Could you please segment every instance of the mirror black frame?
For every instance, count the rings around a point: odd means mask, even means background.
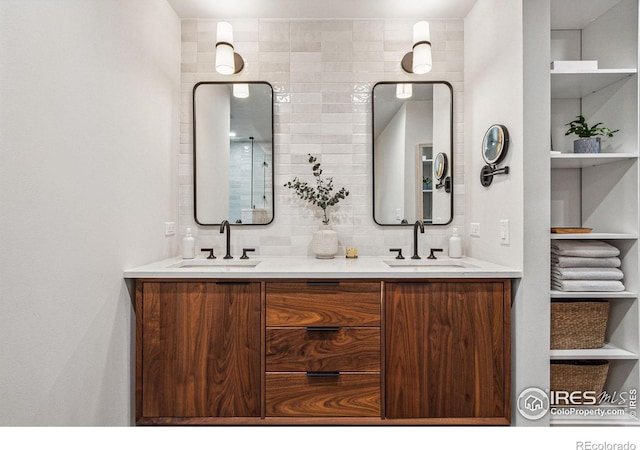
[[[201,226],[219,226],[221,223],[201,223],[197,217],[197,200],[196,177],[197,168],[196,147],[196,104],[195,100],[197,87],[204,85],[222,85],[245,84],[262,84],[268,86],[271,91],[271,106],[270,110],[271,116],[271,136],[272,148],[271,175],[272,182],[271,197],[272,212],[270,220],[268,222],[256,224],[234,223],[229,225],[242,226],[262,226],[271,224],[275,218],[275,172],[274,168],[275,152],[274,129],[274,92],[273,87],[269,82],[263,81],[243,81],[238,82],[216,81],[203,81],[195,83],[192,92],[192,135],[193,142],[192,146],[193,152],[193,193],[194,221]]]
[[[372,166],[373,192],[372,199],[373,219],[376,224],[380,226],[398,227],[399,226],[405,227],[415,225],[407,223],[392,224],[386,223],[379,223],[376,219],[375,194],[376,190],[375,169],[375,145],[373,137],[375,134],[375,111],[374,92],[376,87],[380,85],[415,84],[440,85],[446,85],[449,89],[451,98],[449,115],[450,127],[450,140],[451,144],[450,153],[450,165],[452,172],[454,165],[454,116],[453,112],[454,104],[454,97],[452,84],[446,81],[435,81],[384,81],[375,83],[371,92],[371,113],[372,121],[371,126],[372,144]],[[450,219],[445,223],[434,224],[425,222],[423,226],[446,226],[452,223],[454,215],[453,174],[447,178],[446,187],[446,191],[450,196]]]
[[[499,169],[497,164],[504,160],[507,155],[509,147],[509,134],[506,126],[499,124],[494,124],[489,127],[485,133],[481,146],[483,160],[485,161],[486,165],[482,167],[480,174],[480,182],[483,187],[487,187],[491,185],[495,175],[504,174],[509,174],[509,165]],[[489,137],[494,129],[498,129],[502,136],[502,141],[495,158],[490,160],[486,158],[487,142]]]
[[[440,151],[436,156],[434,163],[437,167],[436,172],[436,176],[439,182],[447,175],[448,163],[446,154]],[[441,166],[442,170],[438,170]],[[438,163],[441,162],[441,164]]]
[[[503,125],[499,124],[495,124],[489,127],[489,128],[485,133],[482,144],[482,155],[484,160],[487,164],[491,166],[495,166],[503,160],[506,156],[508,152],[509,144],[509,134],[507,128]],[[496,159],[488,160],[486,156],[487,142],[489,137],[494,129],[498,129],[501,134],[503,138],[500,146],[498,149]]]

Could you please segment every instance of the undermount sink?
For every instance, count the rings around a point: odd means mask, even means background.
[[[382,262],[391,267],[419,267],[423,268],[446,269],[473,268],[478,267],[466,262],[448,259],[422,259],[418,260],[408,259],[394,259],[390,260],[385,260]]]
[[[238,268],[252,268],[258,265],[262,261],[251,259],[208,259],[196,259],[192,260],[184,260],[170,266],[172,268],[225,268],[229,267]]]

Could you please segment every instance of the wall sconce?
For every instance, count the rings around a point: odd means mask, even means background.
[[[429,72],[432,68],[432,61],[430,35],[429,23],[425,21],[420,21],[415,24],[413,30],[413,51],[404,55],[401,63],[403,70],[409,73],[422,74]]]
[[[249,85],[246,83],[234,83],[233,86],[233,96],[237,98],[248,98],[249,96]]]
[[[221,74],[226,75],[230,75],[238,73],[244,68],[244,62],[241,56],[234,52],[233,41],[233,30],[231,24],[227,22],[218,22],[217,27],[216,52],[216,71]]]
[[[406,99],[412,97],[412,84],[410,83],[399,83],[396,87],[396,97],[399,99]]]

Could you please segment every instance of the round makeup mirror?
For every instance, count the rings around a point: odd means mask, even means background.
[[[445,177],[447,173],[447,155],[441,152],[437,154],[434,163],[434,173],[436,177],[439,181]]]
[[[486,132],[482,144],[482,150],[483,158],[488,165],[495,165],[501,161],[506,156],[508,148],[509,140],[508,132],[505,126],[497,124],[490,127]]]

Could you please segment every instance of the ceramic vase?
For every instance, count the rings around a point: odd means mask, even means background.
[[[315,254],[316,258],[323,259],[329,259],[334,258],[338,251],[338,234],[327,224],[322,224],[319,228],[313,235],[311,244],[313,253]]]
[[[574,153],[600,153],[601,145],[601,141],[600,137],[592,137],[588,138],[581,138],[574,141]]]

